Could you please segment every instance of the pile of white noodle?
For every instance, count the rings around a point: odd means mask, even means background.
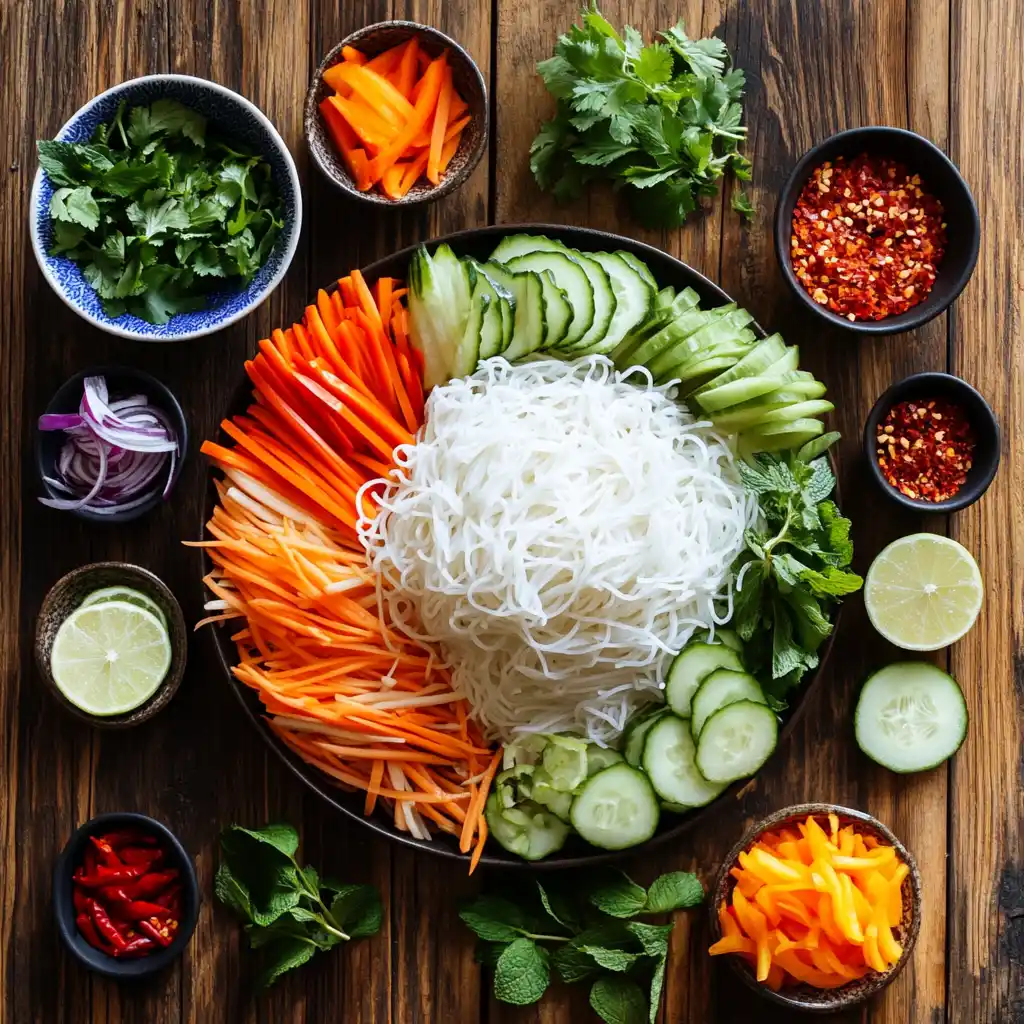
[[[487,734],[508,741],[518,733],[573,730],[605,744],[616,736],[635,707],[656,697],[668,656],[677,653],[696,629],[713,628],[731,616],[732,586],[730,568],[757,507],[739,483],[731,451],[722,439],[634,369],[627,384],[604,357],[591,356],[571,364],[551,359],[512,366],[502,358],[489,359],[471,376],[433,389],[421,438],[395,452],[400,469],[383,490],[376,518],[360,522],[361,536],[393,619],[411,636],[440,643],[453,673],[454,686],[467,697]]]

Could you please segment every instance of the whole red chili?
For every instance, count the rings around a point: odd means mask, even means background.
[[[172,940],[171,932],[166,924],[160,924],[155,917],[151,920],[140,920],[138,923],[139,930],[141,931],[164,947],[168,946]]]
[[[911,499],[940,502],[953,498],[962,486],[972,465],[975,442],[970,422],[960,406],[942,399],[927,398],[898,403],[890,409],[881,424],[876,439],[878,465],[889,484]]]
[[[88,907],[90,916],[99,934],[111,944],[116,950],[123,949],[127,944],[124,936],[111,919],[104,907],[95,900],[90,900]]]
[[[159,948],[159,944],[151,938],[147,936],[142,936],[134,939],[126,945],[125,949],[115,953],[118,959],[129,959],[147,955]]]
[[[849,161],[842,157],[816,168],[802,190],[793,210],[791,256],[794,273],[814,301],[851,320],[878,320],[905,312],[925,298],[933,286],[946,243],[943,204],[924,189],[920,177],[893,159],[863,154]]]

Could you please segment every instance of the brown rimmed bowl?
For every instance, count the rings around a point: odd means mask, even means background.
[[[101,728],[116,729],[138,725],[153,717],[169,703],[181,683],[187,660],[187,634],[184,617],[178,602],[167,585],[149,570],[134,564],[110,561],[84,565],[63,576],[47,592],[37,617],[34,644],[34,655],[40,677],[57,702],[75,717]],[[56,634],[64,620],[94,591],[116,585],[128,586],[145,594],[162,610],[166,619],[172,651],[171,663],[166,675],[154,694],[141,705],[125,713],[108,716],[92,715],[70,702],[54,681],[50,667],[50,657]]]
[[[314,161],[326,178],[349,197],[377,207],[405,207],[434,201],[456,190],[467,180],[486,150],[489,125],[489,107],[485,81],[478,65],[464,48],[438,29],[411,21],[395,20],[365,26],[346,37],[326,54],[317,68],[306,97],[303,120],[307,145]],[[459,146],[438,185],[434,186],[422,177],[401,199],[390,199],[375,187],[367,191],[360,191],[331,139],[318,106],[333,91],[323,80],[324,71],[341,61],[342,48],[349,46],[360,49],[369,59],[413,37],[417,37],[422,50],[434,59],[447,48],[455,89],[467,104],[471,120],[462,133]]]
[[[874,836],[879,842],[893,847],[900,859],[909,866],[909,873],[903,883],[903,918],[896,937],[904,949],[900,960],[886,973],[873,973],[837,989],[821,990],[803,984],[775,991],[758,981],[749,964],[739,956],[729,954],[724,957],[733,973],[749,988],[768,1000],[790,1009],[816,1013],[830,1013],[850,1008],[868,1000],[890,984],[911,958],[919,931],[922,900],[922,880],[914,857],[886,825],[865,812],[835,804],[809,803],[784,808],[755,823],[728,853],[717,874],[709,902],[710,928],[713,942],[722,937],[717,908],[731,895],[735,882],[729,871],[737,862],[738,856],[766,831],[793,824],[812,816],[828,829],[828,814],[837,814],[841,828],[853,823],[860,832]]]
[[[733,301],[725,291],[695,269],[660,250],[633,239],[592,229],[551,224],[514,224],[465,230],[430,240],[428,246],[447,243],[458,256],[470,255],[483,262],[505,236],[526,232],[542,234],[583,251],[626,251],[646,263],[660,287],[693,288],[708,308]],[[468,861],[448,835],[438,834],[429,842],[417,840],[395,827],[390,817],[379,812],[367,818],[363,813],[363,795],[342,791],[324,774],[291,751],[270,729],[262,704],[256,694],[231,674],[238,657],[231,635],[237,631],[237,624],[209,626],[226,679],[252,724],[289,769],[329,805],[383,837],[407,846],[464,863]],[[504,850],[490,842],[480,861],[486,868],[531,871],[577,869],[613,862],[676,841],[697,823],[705,823],[735,803],[750,780],[744,779],[732,784],[711,804],[684,814],[664,813],[655,835],[643,845],[619,851],[606,851],[589,845],[576,835],[570,837],[562,851],[542,861],[528,862]],[[790,734],[821,683],[838,628],[840,608],[832,633],[822,646],[819,666],[794,695],[779,730],[779,749]],[[416,246],[410,246],[361,269],[369,283],[381,276],[404,278]],[[244,375],[226,415],[242,414],[252,401],[252,386]],[[210,473],[201,521],[197,526],[201,537],[218,498]],[[210,560],[200,551],[199,578],[210,571]],[[767,334],[755,321],[751,326],[761,339]]]

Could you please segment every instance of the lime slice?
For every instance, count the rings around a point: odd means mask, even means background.
[[[116,601],[131,603],[148,610],[158,618],[166,630],[167,626],[166,616],[158,604],[146,594],[136,589],[121,585],[116,585],[94,591],[85,598],[80,607],[84,607],[97,603]]]
[[[972,555],[955,540],[928,533],[921,533],[900,538],[882,550],[868,570],[864,591],[865,605],[872,624],[882,636],[902,649],[923,651],[941,649],[961,638],[974,624],[983,602],[983,583],[980,571]]]
[[[141,705],[158,689],[171,664],[172,651],[167,629],[152,612],[126,601],[101,601],[75,610],[61,625],[54,640],[50,664],[54,682],[71,703],[92,715],[107,716],[124,713]]]

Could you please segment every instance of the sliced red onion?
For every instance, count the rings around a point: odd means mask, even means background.
[[[169,494],[179,453],[173,423],[164,411],[150,404],[145,395],[133,395],[111,402],[105,378],[89,376],[84,382],[79,414],[48,414],[40,417],[39,430],[63,430],[68,437],[56,460],[57,478],[43,477],[48,486],[73,497],[39,499],[46,506],[70,510],[86,508],[92,512],[107,516],[132,509],[150,501],[157,492],[165,499]],[[162,488],[157,481],[166,466],[167,474]]]

